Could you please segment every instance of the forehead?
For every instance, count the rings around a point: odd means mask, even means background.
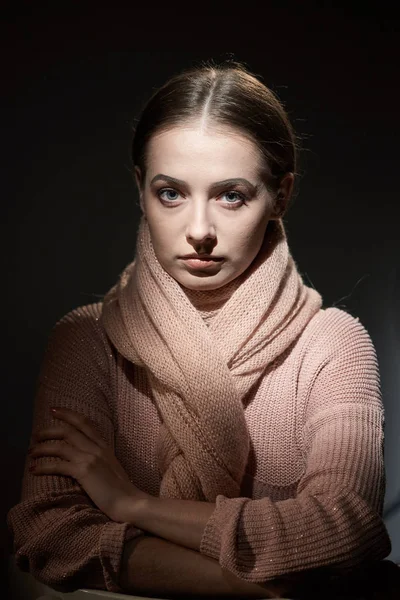
[[[176,176],[201,172],[211,177],[236,176],[240,173],[255,177],[262,171],[262,155],[254,142],[236,130],[224,126],[212,127],[204,127],[200,122],[192,125],[179,126],[157,133],[150,139],[147,150],[147,165],[149,172],[159,171]]]

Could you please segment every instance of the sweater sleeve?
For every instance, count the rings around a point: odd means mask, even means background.
[[[83,489],[74,479],[63,476],[34,476],[28,471],[30,458],[26,458],[20,502],[10,510],[7,516],[8,525],[13,536],[16,564],[21,570],[30,572],[38,580],[60,591],[71,591],[80,587],[121,591],[118,585],[119,570],[124,542],[144,533],[131,525],[112,521],[96,507]],[[82,413],[91,419],[104,439],[112,446],[114,442],[113,420],[108,401],[110,396],[110,383],[111,349],[98,321],[102,304],[93,304],[74,310],[58,322],[51,332],[37,383],[32,433],[59,422],[54,420],[49,411],[50,407],[63,406]],[[38,462],[52,458],[38,458]]]
[[[345,569],[356,567],[366,561],[380,560],[388,555],[391,549],[390,541],[381,517],[384,491],[383,432],[383,414],[377,358],[373,344],[366,330],[357,319],[339,309],[326,309],[317,334],[313,336],[300,367],[298,401],[302,406],[299,411],[302,416],[300,428],[306,470],[298,484],[295,497],[273,503],[268,497],[258,499],[217,497],[215,509],[205,528],[200,548],[201,552],[219,561],[220,565],[246,581],[260,584],[285,574],[322,567]]]

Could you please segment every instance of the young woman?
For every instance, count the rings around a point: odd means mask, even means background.
[[[305,285],[290,253],[282,219],[288,208],[296,172],[296,138],[284,109],[273,93],[242,66],[230,63],[193,68],[169,80],[148,102],[134,131],[133,164],[142,210],[135,257],[101,303],[81,307],[64,316],[52,332],[40,375],[35,407],[32,444],[25,469],[22,501],[7,516],[15,541],[17,565],[57,589],[95,588],[160,596],[267,597],[300,591],[320,574],[345,573],[386,557],[391,545],[381,517],[384,491],[383,414],[376,354],[369,335],[358,319],[335,307],[322,308],[321,294]]]

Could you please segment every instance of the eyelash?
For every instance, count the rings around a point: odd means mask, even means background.
[[[235,190],[230,190],[221,195],[228,194],[236,194],[239,198],[242,204],[239,205],[231,203],[227,203],[228,210],[236,210],[242,206],[247,204],[247,199],[245,195]],[[175,192],[179,194],[176,189],[170,188],[163,188],[157,191],[157,195],[165,206],[170,205],[170,207],[176,206],[170,202],[165,203],[161,197],[162,194],[169,191]]]

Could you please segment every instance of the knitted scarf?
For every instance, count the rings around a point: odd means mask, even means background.
[[[245,397],[262,376],[268,366],[294,342],[321,306],[322,300],[318,292],[304,284],[289,250],[282,220],[269,221],[260,251],[240,279],[240,283],[208,326],[179,283],[164,270],[155,255],[146,219],[142,215],[137,238],[135,260],[126,267],[117,283],[105,296],[101,318],[110,341],[126,359],[145,368],[162,422],[157,450],[161,478],[160,496],[213,502],[219,493],[231,498],[238,496],[248,457],[250,442],[243,406]]]

